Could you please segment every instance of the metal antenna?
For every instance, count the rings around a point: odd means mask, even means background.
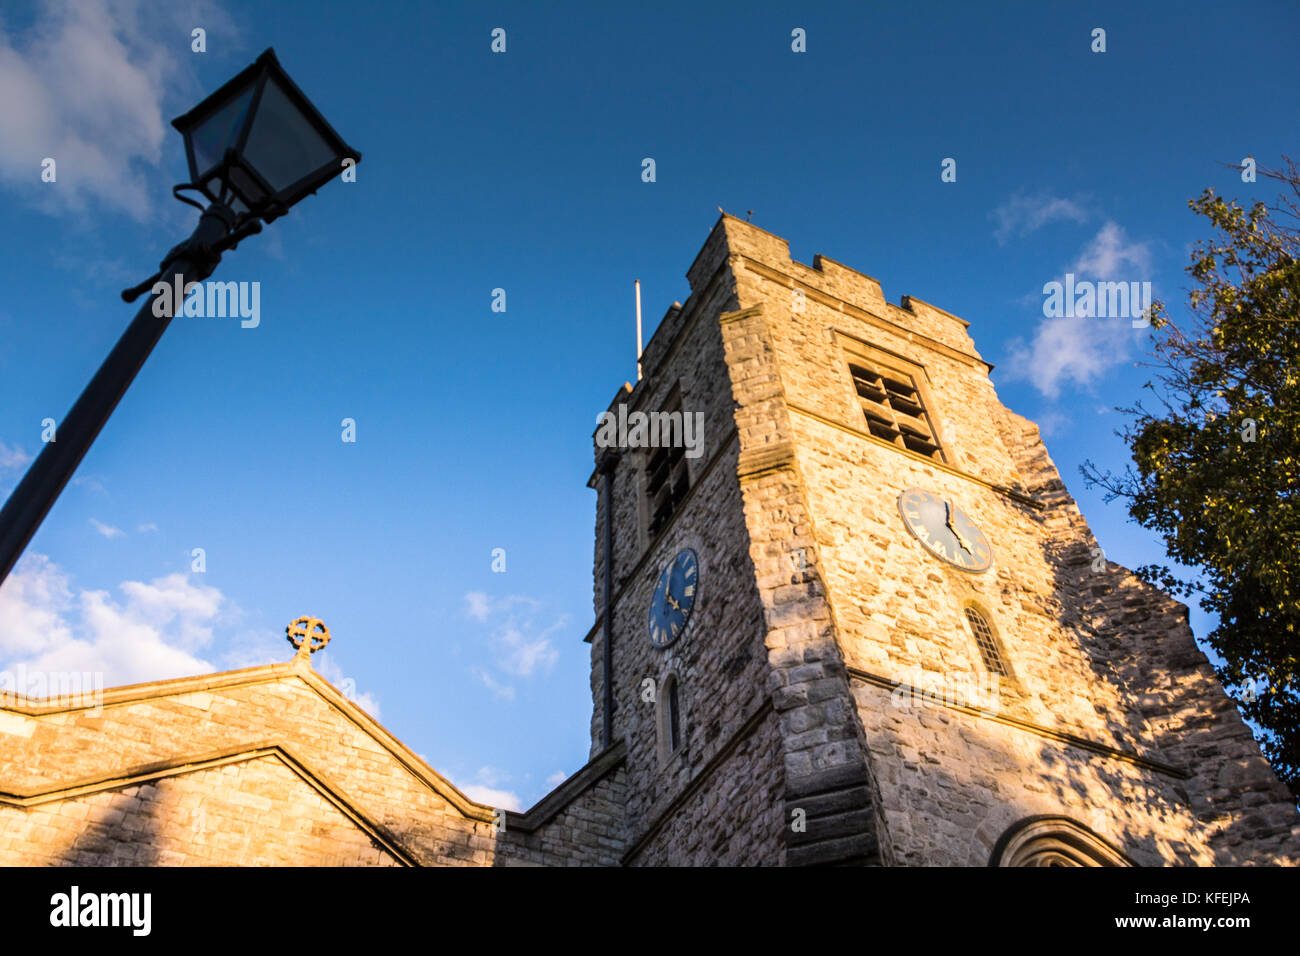
[[[642,377],[641,357],[643,349],[642,346],[642,322],[641,299],[640,282],[638,278],[635,282],[636,310],[637,370],[637,375],[638,383]]]

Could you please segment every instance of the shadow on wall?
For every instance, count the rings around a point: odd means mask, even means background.
[[[1170,785],[1160,782],[1136,787],[1128,765],[1077,750],[1072,745],[1045,740],[986,720],[953,713],[940,706],[921,705],[893,718],[914,725],[903,737],[888,730],[872,736],[872,749],[879,766],[889,768],[883,799],[886,825],[893,834],[894,865],[988,865],[1007,847],[1009,839],[1031,822],[1056,821],[1057,826],[1040,826],[1032,835],[1083,848],[1068,865],[1161,865],[1211,862],[1207,853],[1178,840],[1153,832],[1145,820],[1188,816]],[[859,707],[891,706],[878,688],[860,685]],[[958,734],[966,761],[945,760],[944,748],[953,743]],[[1023,853],[1020,865],[1048,865],[1052,860],[1028,859],[1042,854]],[[971,792],[988,795],[987,803],[968,799]],[[1099,784],[1107,799],[1098,800]],[[1131,816],[1127,806],[1139,808]]]
[[[62,866],[155,866],[169,862],[184,862],[179,854],[167,854],[179,857],[173,861],[162,858],[160,821],[167,795],[160,792],[159,784],[167,781],[155,781],[115,791],[107,791],[46,805],[52,814],[64,815],[68,806],[88,805],[88,813],[76,834],[62,845],[51,849],[49,864]]]
[[[1300,822],[1286,794],[1193,638],[1185,611],[1171,598],[1116,563],[1105,562],[1105,570],[1096,570],[1092,539],[1043,543],[1044,557],[1053,568],[1057,592],[1070,602],[1077,617],[1061,622],[1079,635],[1080,646],[1097,682],[1116,688],[1116,697],[1129,703],[1123,714],[1108,709],[1102,715],[1119,745],[1188,773],[1185,781],[1148,772],[1152,785],[1134,792],[1130,780],[1125,791],[1111,761],[1097,761],[1098,775],[1132,803],[1141,801],[1159,818],[1182,815],[1203,829],[1216,866],[1275,862],[1294,825]],[[1182,841],[1171,841],[1167,848],[1175,857],[1162,853],[1167,863],[1195,864],[1198,849]],[[1153,841],[1118,833],[1126,850],[1144,855],[1157,851]],[[1044,761],[1053,759],[1044,747]]]

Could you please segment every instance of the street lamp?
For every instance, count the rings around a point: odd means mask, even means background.
[[[225,252],[275,219],[359,159],[361,155],[344,142],[281,67],[272,49],[266,50],[256,61],[193,109],[172,122],[184,137],[191,182],[174,187],[173,195],[203,212],[191,237],[169,251],[155,275],[121,294],[130,303],[166,276],[176,275],[179,288],[209,278]],[[0,584],[3,582],[181,305],[167,296],[171,308],[154,309],[157,296],[151,294],[97,372],[0,511]],[[209,201],[206,206],[179,194],[186,190],[198,192]]]
[[[184,136],[191,181],[212,202],[228,202],[237,214],[258,216],[268,223],[339,173],[346,159],[355,162],[361,157],[342,140],[283,70],[271,49],[193,110],[171,123]]]

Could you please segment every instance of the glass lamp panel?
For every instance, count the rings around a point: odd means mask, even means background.
[[[252,206],[259,206],[269,198],[264,191],[253,178],[246,174],[244,170],[233,163],[226,173],[227,180]]]
[[[267,82],[243,152],[244,159],[278,193],[307,176],[332,163],[336,158],[336,152],[317,131],[287,96],[275,78],[271,77]]]
[[[243,126],[254,90],[251,84],[237,96],[193,129],[190,134],[196,167],[196,174],[201,175],[210,169],[222,159],[227,148],[233,146]]]

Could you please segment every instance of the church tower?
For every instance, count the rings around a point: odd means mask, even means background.
[[[818,255],[811,268],[791,260],[785,240],[724,214],[687,273],[692,295],[670,307],[642,356],[642,379],[619,390],[594,433],[597,503],[592,643],[592,756],[621,762],[626,795],[623,864],[1114,865],[1293,863],[1300,859],[1300,817],[1192,638],[1186,608],[1103,556],[1032,424],[1002,406],[963,320],[914,298],[887,304],[878,281]]]

